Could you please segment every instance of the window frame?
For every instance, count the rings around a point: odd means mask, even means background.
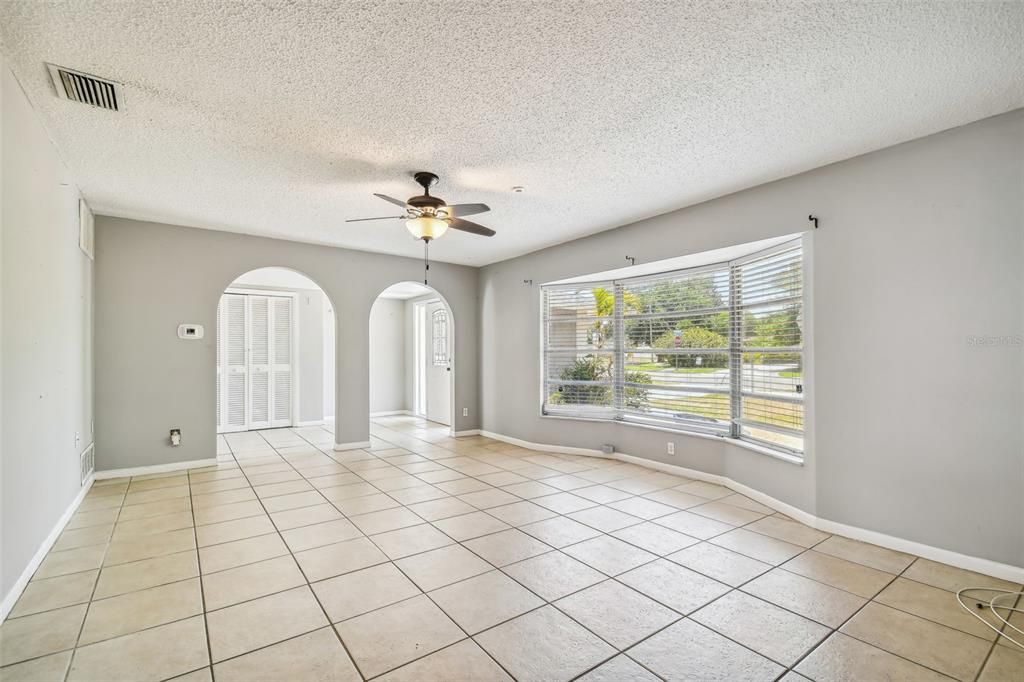
[[[443,308],[439,308],[431,313],[432,366],[443,366],[448,364],[450,355],[448,351],[448,336],[449,332],[447,311]]]
[[[578,280],[565,284],[552,283],[540,286],[540,413],[542,417],[612,422],[701,437],[726,438],[745,448],[796,463],[803,463],[810,439],[809,408],[810,387],[808,361],[812,347],[809,325],[809,244],[804,234],[769,247],[730,260],[621,278],[596,277],[591,281]],[[728,273],[729,296],[725,305],[706,312],[728,312],[728,357],[729,379],[724,391],[700,387],[701,392],[726,394],[729,398],[729,417],[724,421],[704,423],[696,420],[642,415],[626,408],[625,390],[633,385],[625,382],[625,356],[632,351],[626,348],[623,288],[630,283],[645,283],[723,271]],[[771,399],[801,405],[802,429],[794,429],[745,420],[742,416],[744,398],[758,398],[757,392],[743,389],[743,354],[756,351],[745,350],[737,329],[743,318],[743,311],[755,306],[740,304],[737,295],[737,270],[743,266],[794,249],[799,249],[800,277],[800,293],[789,300],[799,300],[800,345],[759,351],[798,354],[802,374],[799,398],[781,397],[774,393]],[[552,381],[548,376],[549,349],[548,344],[548,292],[552,290],[607,287],[614,292],[615,300],[611,319],[613,330],[612,402],[611,406],[551,405],[548,401]],[[800,449],[759,438],[744,431],[744,427],[779,433],[801,439]],[[662,390],[686,392],[686,388],[662,386]],[[710,348],[706,353],[721,352],[719,348]],[[696,311],[682,311],[679,315],[692,314]],[[561,347],[558,352],[572,352]],[[582,348],[576,353],[583,354],[587,351]]]

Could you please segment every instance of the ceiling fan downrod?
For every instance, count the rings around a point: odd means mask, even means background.
[[[424,285],[428,285],[429,257],[429,239],[423,239],[425,245],[424,250]]]

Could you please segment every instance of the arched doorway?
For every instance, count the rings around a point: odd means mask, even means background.
[[[216,329],[216,416],[218,452],[222,452],[233,441],[240,444],[255,440],[244,434],[275,429],[308,429],[313,441],[330,442],[333,437],[335,382],[335,308],[322,288],[302,273],[282,267],[266,267],[250,271],[236,278],[224,291],[218,303]]]
[[[400,282],[386,288],[379,294],[370,310],[369,333],[370,386],[369,391],[371,421],[385,420],[392,425],[399,423],[415,428],[444,429],[445,435],[454,433],[455,411],[454,320],[450,306],[441,294],[429,286],[413,282]],[[394,419],[401,416],[412,419]]]

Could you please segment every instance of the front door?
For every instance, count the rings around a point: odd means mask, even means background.
[[[439,301],[427,303],[425,307],[426,325],[424,356],[426,395],[426,416],[428,420],[447,425],[451,424],[451,396],[450,392],[451,362],[450,348],[451,334],[451,323],[446,307]]]

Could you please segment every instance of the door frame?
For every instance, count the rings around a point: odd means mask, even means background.
[[[268,428],[286,428],[295,427],[298,423],[300,387],[300,355],[297,351],[299,344],[299,298],[300,292],[272,289],[262,289],[254,287],[228,287],[222,294],[230,294],[250,296],[271,296],[291,298],[291,329],[290,360],[292,393],[289,426],[267,427],[258,430],[264,430]],[[217,434],[246,432],[252,430],[249,425],[250,421],[249,404],[246,408],[246,428],[228,431],[220,431],[218,423],[217,428]],[[248,402],[250,375],[247,370],[245,394]],[[217,328],[216,343],[220,344],[220,330]],[[247,322],[246,341],[248,346],[250,342],[248,335],[248,320]],[[247,367],[249,358],[249,347],[246,351]]]
[[[413,342],[413,399],[412,412],[415,416],[428,420],[426,408],[426,365],[428,332],[431,328],[426,313],[426,306],[440,302],[447,314],[448,324],[449,399],[450,433],[453,437],[456,432],[456,406],[455,375],[456,371],[455,358],[455,331],[454,316],[450,306],[444,298],[438,294],[413,300],[414,335]]]

